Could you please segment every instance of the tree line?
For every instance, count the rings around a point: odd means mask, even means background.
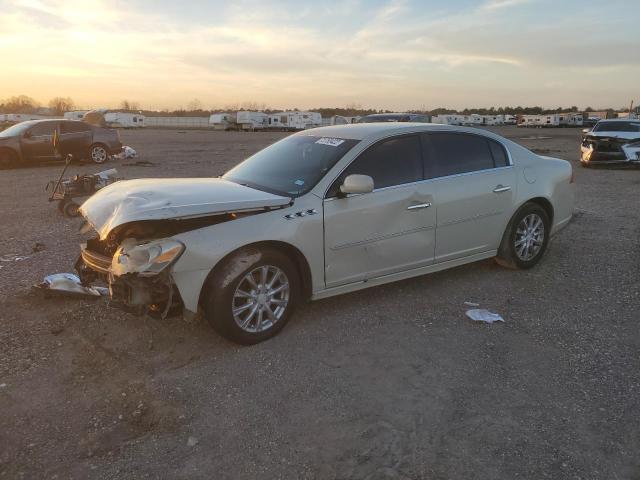
[[[247,102],[228,104],[221,108],[204,109],[201,101],[195,98],[184,107],[172,110],[146,110],[142,108],[139,102],[125,99],[119,103],[118,110],[157,116],[207,116],[214,113],[232,112],[244,110],[257,111],[262,111],[266,113],[275,113],[283,110],[270,107],[263,103],[257,102]],[[468,115],[474,113],[482,115],[516,115],[520,114],[535,115],[578,112],[582,111],[576,106],[547,109],[540,106],[501,106],[486,108],[467,108],[460,110],[440,107],[429,110],[425,109],[408,110],[407,113],[416,113],[433,115],[448,114],[457,114]],[[18,95],[0,101],[0,113],[12,113],[35,114],[41,111],[42,105],[32,98],[25,95]],[[319,107],[310,110],[321,113],[322,117],[341,116],[361,116],[379,113],[392,113],[392,110],[365,108],[358,104],[350,104],[344,107]],[[59,116],[68,111],[73,110],[78,107],[70,97],[53,97],[47,104],[50,113]],[[626,112],[627,108],[605,108],[610,113],[619,112]],[[594,111],[593,107],[585,107],[584,112]]]

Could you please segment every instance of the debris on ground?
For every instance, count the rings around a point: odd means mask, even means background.
[[[35,253],[42,251],[46,249],[46,245],[45,244],[40,242],[36,242],[34,246],[32,248],[32,252]]]
[[[499,314],[491,312],[485,309],[471,309],[466,312],[466,314],[469,318],[473,320],[491,324],[495,322],[504,322],[504,320]]]
[[[466,302],[465,300],[464,305],[473,307],[477,307],[481,305],[478,303],[467,301]]]
[[[192,447],[198,444],[198,440],[196,437],[190,436],[187,441],[187,446]]]
[[[114,155],[114,159],[119,160],[125,160],[135,158],[139,155],[137,153],[132,147],[128,146],[123,146],[122,149],[121,153]]]
[[[72,273],[58,273],[44,277],[43,282],[32,287],[36,289],[49,292],[58,292],[65,295],[78,296],[88,296],[97,298],[109,294],[108,288],[93,286],[87,287],[82,284],[79,277]]]
[[[0,261],[2,262],[6,262],[21,261],[29,258],[30,257],[26,255],[12,254],[7,254],[0,256]]]

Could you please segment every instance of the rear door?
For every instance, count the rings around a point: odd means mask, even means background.
[[[405,135],[384,140],[374,145],[361,154],[332,184],[324,201],[325,231],[325,279],[328,287],[360,281],[422,266],[432,263],[435,245],[435,209],[431,207],[433,200],[431,188],[423,183],[424,173],[419,135]],[[345,177],[351,174],[362,174],[371,176],[374,181],[374,191],[364,194],[341,197],[337,193]]]
[[[58,121],[48,121],[37,123],[27,131],[27,135],[21,139],[21,147],[23,158],[30,160],[46,160],[55,158],[55,154],[53,144],[53,133],[58,127]]]
[[[438,218],[437,219],[435,261],[437,263],[482,253],[498,248],[506,224],[512,208],[515,185],[515,174],[505,147],[498,142],[482,135],[453,132],[435,132],[424,134],[425,148],[432,171],[428,173],[433,177],[434,192]]]
[[[62,155],[72,154],[76,158],[85,158],[89,151],[90,146],[92,142],[92,129],[88,124],[78,121],[62,121],[60,124],[60,145],[59,150]]]

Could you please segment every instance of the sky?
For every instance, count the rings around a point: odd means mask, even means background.
[[[189,106],[195,98],[206,109],[253,102],[275,108],[337,107],[350,105],[395,110],[505,106],[539,106],[626,107],[632,98],[640,103],[640,0],[310,0],[125,0],[0,0],[0,99],[24,93],[44,104],[54,96],[71,97],[79,107],[115,107],[125,98],[147,109],[171,109]]]

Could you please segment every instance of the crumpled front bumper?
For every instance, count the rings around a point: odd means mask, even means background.
[[[610,142],[604,142],[600,143],[596,140],[591,140],[587,141],[583,141],[581,145],[581,162],[588,164],[621,164],[640,163],[640,144],[636,142],[624,144],[625,143],[613,144]]]
[[[111,271],[111,257],[88,249],[86,244],[82,244],[80,255],[76,262],[75,267],[83,285],[93,284],[97,280],[106,283],[109,289],[111,304],[128,312],[140,315],[148,313],[164,317],[177,313],[182,310],[183,304],[178,290],[174,284],[170,274],[166,272],[151,276],[144,276],[134,273],[118,276],[113,275]]]

